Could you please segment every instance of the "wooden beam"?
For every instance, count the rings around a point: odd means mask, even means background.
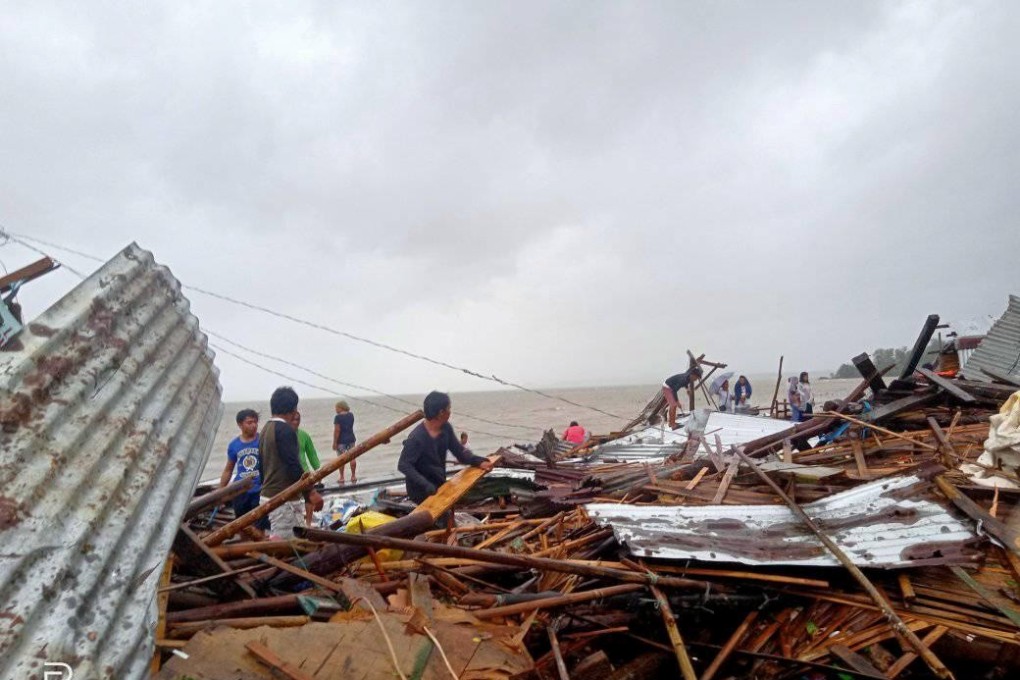
[[[959,387],[949,380],[936,374],[929,370],[922,367],[918,367],[917,371],[933,384],[948,392],[957,399],[968,404],[976,402],[976,398]]]
[[[907,363],[899,379],[907,379],[913,374],[923,356],[924,352],[928,345],[939,323],[939,315],[933,314],[928,316],[916,340]]]
[[[851,447],[859,475],[862,479],[867,479],[871,476],[865,458],[863,450],[863,446],[860,440],[856,438],[851,438],[850,443]]]
[[[60,264],[49,257],[45,257],[26,266],[0,277],[0,294],[5,294],[17,283],[31,281],[59,268]]]
[[[867,383],[873,393],[877,393],[887,388],[881,373],[875,366],[868,354],[864,352],[852,358],[852,363]]]
[[[864,415],[865,419],[871,423],[875,423],[905,411],[919,408],[934,400],[938,395],[937,391],[926,394],[912,394],[885,404]]]

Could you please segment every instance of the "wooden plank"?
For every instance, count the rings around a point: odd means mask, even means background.
[[[708,471],[710,469],[706,466],[701,468],[698,472],[693,479],[692,479],[686,484],[685,489],[689,491],[694,489],[705,475]]]
[[[956,385],[951,381],[929,370],[919,366],[916,370],[928,380],[940,388],[948,392],[957,399],[968,404],[976,402],[977,399]]]
[[[468,467],[459,472],[440,487],[435,494],[427,498],[415,508],[415,513],[428,513],[434,521],[438,519],[455,505],[488,471],[479,467]],[[487,457],[494,467],[503,458],[499,453]]]
[[[871,476],[865,458],[863,450],[863,446],[860,440],[856,438],[851,438],[850,443],[851,447],[859,475],[861,479],[867,479]]]
[[[32,263],[15,271],[0,277],[0,293],[6,294],[11,288],[15,284],[19,282],[27,282],[40,277],[56,269],[61,265],[49,257],[44,257]]]
[[[713,504],[718,504],[722,502],[731,483],[740,465],[738,458],[734,457],[723,476],[718,488],[713,499]]]
[[[898,575],[898,582],[904,601],[908,603],[913,602],[916,598],[916,593],[912,585],[908,574],[904,572],[900,572]]]
[[[864,415],[864,419],[871,423],[875,423],[903,412],[919,408],[927,404],[932,401],[939,395],[936,391],[929,394],[913,395],[909,395],[880,406],[871,412]]]

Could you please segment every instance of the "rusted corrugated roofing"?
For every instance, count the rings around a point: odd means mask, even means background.
[[[760,565],[839,566],[838,561],[786,506],[636,506],[620,504],[589,504],[587,509],[599,522],[612,525],[618,538],[638,557],[729,562]],[[979,556],[965,547],[977,538],[968,525],[949,514],[945,508],[927,495],[931,483],[916,474],[874,481],[801,507],[851,558],[857,566],[896,567],[972,562]]]
[[[67,663],[81,679],[143,677],[152,654],[155,617],[155,593],[161,570],[184,509],[206,461],[221,414],[221,390],[206,339],[171,273],[136,245],[130,245],[33,322],[17,338],[21,346],[0,355],[0,677],[42,677],[44,662]]]
[[[1006,311],[992,326],[985,337],[966,362],[961,371],[967,379],[978,381],[991,382],[992,378],[980,369],[984,368],[1020,381],[1020,296],[1010,295]]]

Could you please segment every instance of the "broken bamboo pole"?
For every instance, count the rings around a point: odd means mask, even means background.
[[[184,514],[183,521],[189,520],[196,516],[206,509],[214,506],[221,505],[250,490],[254,483],[254,478],[246,478],[236,481],[193,499]]]
[[[722,665],[730,655],[756,619],[758,614],[758,610],[751,610],[746,616],[739,626],[733,633],[705,671],[704,671],[699,680],[711,680],[722,666]]]
[[[468,559],[490,563],[579,575],[631,583],[651,584],[669,587],[701,589],[706,587],[706,582],[674,577],[655,577],[649,574],[596,566],[587,563],[482,550],[369,534],[352,534],[297,527],[295,531],[302,537],[328,542],[377,548],[392,548],[410,552]]]
[[[415,536],[434,527],[437,520],[454,507],[457,501],[467,493],[488,470],[481,467],[469,467],[461,470],[438,489],[436,493],[427,498],[406,516],[371,529],[366,535],[401,537]],[[334,541],[326,541],[327,545],[304,557],[303,562],[307,571],[320,576],[328,575],[343,568],[348,564],[366,555],[367,551],[364,545],[336,545]],[[286,588],[301,581],[292,574],[281,574],[272,577],[272,585],[277,588]],[[494,467],[503,457],[498,453],[489,456],[488,460]],[[327,535],[335,536],[337,532],[325,531]],[[299,536],[306,535],[296,530]],[[260,574],[260,578],[268,577]]]
[[[648,587],[655,598],[674,651],[682,677],[686,680],[698,680],[678,627],[673,613],[667,599],[660,589],[654,586]]]
[[[344,454],[329,461],[316,471],[300,479],[264,503],[205,537],[204,542],[208,547],[217,546],[232,536],[266,516],[286,502],[293,499],[303,492],[311,489],[325,477],[379,445],[389,442],[392,437],[418,422],[425,415],[419,410],[406,416],[396,423],[356,445]]]
[[[736,447],[734,451],[784,502],[790,509],[852,575],[880,609],[895,632],[899,634],[928,665],[938,677],[951,680],[953,675],[931,650],[926,647],[913,631],[906,626],[883,595],[839,547],[834,541],[825,534],[794,500],[787,495],[778,484],[759,468],[755,461],[746,455],[741,447]]]
[[[625,584],[592,590],[578,592],[542,599],[471,611],[472,616],[483,620],[530,612],[534,610],[547,609],[596,600],[603,599],[617,595],[639,591],[644,587],[640,584]]]
[[[566,666],[554,628],[549,625],[547,632],[550,643],[551,650],[553,654],[558,675],[560,680],[570,680]]]

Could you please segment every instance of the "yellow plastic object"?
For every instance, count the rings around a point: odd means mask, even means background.
[[[346,526],[345,531],[349,533],[361,534],[369,530],[395,520],[395,518],[380,512],[368,511],[351,519]],[[392,549],[377,550],[377,556],[381,562],[394,561],[402,559],[403,551]],[[365,558],[361,561],[370,560],[370,558]]]

